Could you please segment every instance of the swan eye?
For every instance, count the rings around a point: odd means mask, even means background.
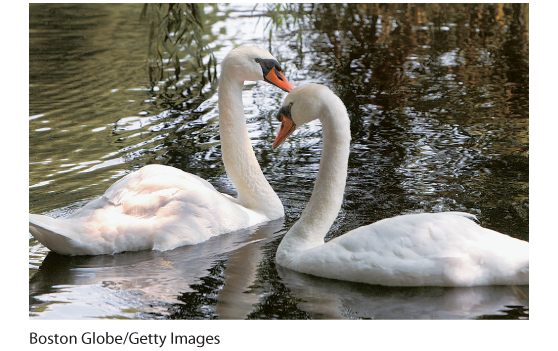
[[[282,122],[283,118],[283,116],[291,120],[292,120],[291,111],[292,105],[293,107],[294,102],[292,102],[287,105],[282,107],[281,108],[277,114],[276,118],[277,118],[278,121]]]
[[[288,114],[287,116],[291,119],[292,119],[291,116],[291,110],[294,103],[295,102],[290,102],[286,107],[286,111]]]
[[[282,81],[283,81],[283,77],[278,73],[283,71],[279,63],[274,59],[269,59],[255,58],[254,60],[261,66],[264,77],[268,75],[269,74],[271,70],[275,69],[275,74],[278,76],[276,77]]]

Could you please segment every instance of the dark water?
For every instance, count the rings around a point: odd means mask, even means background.
[[[351,119],[352,145],[344,204],[327,240],[365,224],[403,213],[457,210],[476,214],[483,226],[529,241],[529,5],[452,4],[392,5],[300,5],[282,13],[284,26],[267,25],[266,6],[235,5],[204,8],[205,37],[218,62],[236,45],[248,44],[270,49],[282,64],[294,85],[316,82],[330,86],[346,104]],[[311,194],[321,151],[321,133],[318,123],[305,126],[276,152],[270,148],[277,125],[275,114],[286,94],[266,83],[247,82],[243,97],[250,134],[261,167],[285,205],[286,218],[243,231],[220,236],[202,244],[164,252],[149,251],[92,257],[63,257],[50,252],[29,236],[29,319],[528,319],[529,287],[487,287],[468,289],[430,288],[390,288],[340,282],[306,276],[274,266],[274,253],[283,235],[299,216]],[[220,159],[216,80],[206,77],[205,67],[186,61],[178,79],[170,66],[155,73],[149,63],[146,21],[139,21],[142,4],[30,4],[29,51],[29,212],[64,216],[105,191],[114,181],[148,163],[168,164],[206,178],[221,191],[235,194]]]

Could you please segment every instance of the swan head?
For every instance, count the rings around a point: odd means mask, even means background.
[[[281,66],[277,60],[267,51],[256,47],[248,46],[243,46],[234,49],[227,54],[221,65],[223,74],[231,75],[240,81],[255,81],[262,80],[274,85],[287,92],[289,92],[295,88],[285,77]]]
[[[330,114],[337,107],[342,108],[346,116],[346,110],[344,105],[338,97],[328,87],[318,84],[310,84],[294,88],[285,99],[277,115],[277,119],[281,122],[281,125],[275,141],[272,146],[274,150],[286,140],[296,129],[299,126],[317,119],[322,119]]]

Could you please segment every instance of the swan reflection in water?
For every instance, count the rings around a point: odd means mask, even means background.
[[[283,218],[252,228],[215,237],[199,245],[182,247],[168,251],[156,251],[150,250],[112,255],[84,256],[63,256],[52,252],[47,255],[39,271],[31,278],[29,287],[30,303],[30,317],[42,319],[118,318],[168,318],[176,307],[180,308],[184,303],[181,296],[197,292],[191,287],[207,283],[208,271],[219,267],[223,278],[213,298],[218,301],[212,314],[215,319],[245,319],[255,308],[264,292],[247,293],[256,279],[257,269],[264,257],[263,246],[284,233]],[[514,312],[517,318],[528,318],[529,286],[485,286],[466,288],[420,287],[414,288],[394,288],[347,282],[311,276],[275,265],[280,281],[299,300],[296,307],[315,319],[443,319],[504,318]],[[189,309],[182,309],[181,318],[194,318],[184,314]]]
[[[36,319],[121,318],[174,318],[199,318],[244,319],[255,310],[264,293],[250,289],[257,277],[257,270],[264,257],[264,246],[285,233],[284,220],[280,219],[259,226],[215,237],[198,245],[181,247],[170,251],[157,251],[149,250],[111,255],[65,257],[52,252],[47,255],[39,271],[31,278],[29,287],[31,316]],[[298,301],[296,308],[309,314],[312,319],[447,319],[504,318],[515,312],[517,318],[528,318],[529,286],[484,286],[468,288],[444,288],[440,287],[394,288],[347,282],[311,276],[275,265],[280,281]],[[222,281],[216,282],[214,311],[187,316],[193,310],[184,306],[184,295],[198,293],[194,288],[198,285],[212,285],[207,279],[210,270],[221,269]]]
[[[310,314],[311,318],[318,319],[469,319],[481,318],[502,319],[509,317],[516,319],[528,319],[529,286],[497,286],[453,287],[389,287],[334,280],[301,273],[276,265],[280,279],[295,297],[303,301],[297,307]]]
[[[168,309],[182,303],[180,299],[181,295],[193,291],[192,285],[201,283],[203,279],[219,260],[227,260],[223,273],[224,279],[215,298],[219,300],[214,314],[223,319],[244,319],[251,311],[259,299],[258,295],[245,293],[256,278],[256,271],[263,255],[261,247],[283,229],[283,219],[278,219],[258,226],[214,237],[203,243],[167,251],[148,250],[136,252],[128,252],[112,255],[84,256],[64,256],[51,252],[46,257],[39,271],[31,278],[29,287],[30,303],[30,315],[35,318],[58,319],[96,318],[100,317],[117,318],[163,318],[171,313]]]

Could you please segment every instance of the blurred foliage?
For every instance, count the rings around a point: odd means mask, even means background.
[[[259,6],[263,6],[262,15],[269,18],[263,30],[269,30],[268,42],[271,46],[274,32],[283,29],[296,32],[296,41],[299,45],[302,44],[304,20],[312,15],[309,11],[305,11],[304,4],[296,3],[265,3],[261,4],[256,4],[252,11],[252,16]]]
[[[176,4],[151,4],[143,5],[141,20],[147,21],[149,46],[148,53],[150,79],[152,86],[152,90],[162,90],[158,97],[169,104],[174,105],[194,96],[201,95],[204,88],[208,83],[212,91],[216,88],[217,62],[209,45],[209,40],[205,37],[204,25],[208,22],[204,11],[209,4],[200,3]]]
[[[322,3],[280,5],[266,4],[271,22],[268,26],[276,40],[283,41],[299,54],[293,61],[305,81],[326,82],[347,102],[349,111],[357,112],[372,101],[385,112],[411,106],[421,112],[431,112],[432,100],[460,100],[455,116],[465,122],[483,106],[491,106],[498,116],[515,115],[528,115],[528,92],[529,4],[356,4]],[[304,43],[294,40],[303,25],[312,35],[305,35]],[[498,89],[508,100],[496,104],[490,99]]]

